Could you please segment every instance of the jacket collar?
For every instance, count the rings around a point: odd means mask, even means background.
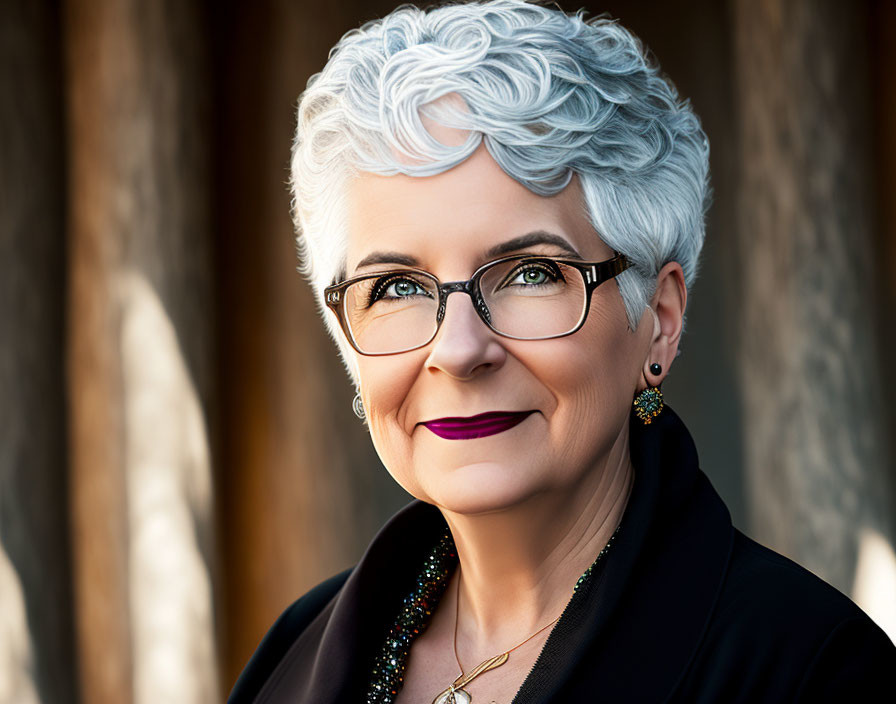
[[[514,704],[563,701],[576,686],[609,701],[624,700],[664,701],[683,676],[705,630],[724,577],[734,534],[727,508],[699,467],[693,440],[678,416],[667,405],[662,414],[646,427],[633,414],[630,420],[630,452],[636,475],[621,526],[597,579],[584,583],[553,630],[535,665],[514,700]],[[392,517],[378,533],[340,591],[296,641],[263,694],[289,693],[292,701],[323,703],[364,700],[371,660],[381,647],[404,596],[411,591],[424,557],[448,527],[437,508],[415,499]]]
[[[679,417],[667,405],[662,414],[646,427],[634,415],[631,419],[631,457],[635,472],[634,486],[619,532],[598,580],[588,583],[567,624],[555,628],[532,672],[513,703],[567,701],[570,690],[587,691],[605,701],[665,701],[682,679],[706,629],[724,579],[734,538],[729,512],[700,468],[693,440]]]

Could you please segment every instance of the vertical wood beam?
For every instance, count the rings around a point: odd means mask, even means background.
[[[76,605],[83,700],[95,704],[138,702],[204,702],[217,700],[212,592],[212,514],[210,410],[213,404],[212,305],[209,182],[209,81],[203,22],[197,2],[118,0],[68,0],[65,10],[71,163],[69,184],[71,269],[69,373],[71,397],[72,489]]]

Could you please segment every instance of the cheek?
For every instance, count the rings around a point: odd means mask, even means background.
[[[596,300],[582,329],[567,338],[560,338],[556,341],[564,346],[554,354],[557,383],[591,404],[603,399],[611,401],[620,397],[620,393],[636,386],[639,367],[636,336],[629,330],[623,316],[612,307],[609,311]]]
[[[640,366],[637,356],[637,338],[615,312],[593,307],[584,327],[572,336],[558,339],[557,343],[562,345],[551,351],[550,380],[548,384],[555,394],[557,405],[553,426],[566,452],[572,455],[588,452],[595,442],[609,441],[624,423],[634,395]]]
[[[367,421],[373,443],[384,465],[391,470],[404,465],[403,460],[409,452],[409,438],[407,434],[405,412],[407,399],[423,360],[411,352],[401,355],[382,357],[357,357],[360,383]]]

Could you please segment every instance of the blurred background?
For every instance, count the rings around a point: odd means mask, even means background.
[[[342,33],[393,9],[395,1],[220,0],[1,0],[0,5],[0,703],[221,702],[269,625],[288,604],[316,583],[356,562],[380,525],[410,498],[388,476],[350,407],[352,390],[297,267],[286,185],[296,99]],[[593,14],[607,11],[640,36],[701,117],[711,142],[714,195],[700,275],[689,297],[688,330],[663,392],[693,433],[705,470],[745,533],[796,560],[850,596],[896,639],[896,414],[893,385],[896,315],[896,2],[815,0],[611,0],[583,5]]]

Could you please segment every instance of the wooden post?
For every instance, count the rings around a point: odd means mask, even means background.
[[[69,103],[71,288],[69,313],[73,523],[76,607],[82,698],[92,704],[139,702],[208,702],[218,700],[210,558],[213,518],[209,409],[212,404],[213,356],[209,181],[209,80],[204,29],[197,2],[142,2],[138,0],[70,0],[65,4],[66,58]]]

